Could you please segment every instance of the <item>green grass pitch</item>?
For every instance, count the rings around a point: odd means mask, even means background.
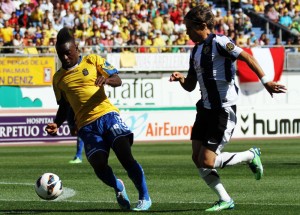
[[[113,190],[98,180],[85,158],[83,164],[68,164],[75,152],[75,145],[69,144],[55,145],[49,146],[0,146],[0,214],[132,214],[134,212],[124,212],[119,210]],[[260,147],[262,151],[262,160],[265,170],[265,174],[261,181],[256,181],[252,173],[246,164],[237,165],[218,170],[223,183],[234,200],[236,204],[235,210],[221,212],[221,214],[236,214],[240,215],[267,214],[277,215],[300,214],[300,139],[278,139],[276,140],[233,140],[223,151],[239,151],[246,150],[254,146]],[[207,214],[204,210],[217,200],[216,196],[199,177],[198,172],[191,161],[191,145],[188,141],[180,143],[152,143],[134,144],[133,149],[134,156],[143,166],[153,204],[150,211],[139,213],[144,214],[160,214],[164,215],[175,214]],[[39,199],[34,190],[34,184],[37,178],[44,172],[53,172],[60,176],[64,187],[64,194],[58,199],[54,201],[47,201]],[[136,203],[138,196],[136,190],[112,152],[109,161],[116,175],[125,182],[127,192],[132,203]]]

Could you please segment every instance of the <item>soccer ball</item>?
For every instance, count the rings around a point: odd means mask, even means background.
[[[52,173],[43,173],[38,179],[35,184],[35,190],[38,196],[41,198],[45,200],[53,200],[55,199],[62,194],[62,183],[60,179],[56,174]]]

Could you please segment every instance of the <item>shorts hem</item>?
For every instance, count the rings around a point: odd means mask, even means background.
[[[108,152],[102,149],[98,149],[94,151],[88,156],[87,157],[88,161],[89,159],[95,152],[102,151],[106,153],[106,154],[110,154]]]

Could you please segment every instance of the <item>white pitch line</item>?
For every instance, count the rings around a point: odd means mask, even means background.
[[[238,205],[248,205],[267,206],[300,206],[300,204],[288,204],[280,203],[282,204],[274,203],[244,203],[234,202]],[[211,202],[189,201],[191,202],[177,201],[168,202],[164,201],[158,201],[160,202],[155,202],[153,203],[162,204],[211,204]],[[116,203],[116,201],[90,201],[72,200],[63,200],[62,202],[81,203]],[[0,199],[0,201],[20,202],[34,202],[34,200],[16,200]],[[54,201],[56,200],[51,200]],[[62,200],[57,200],[60,201]]]
[[[76,195],[76,191],[70,188],[64,187],[63,190],[64,188],[63,194],[53,201],[61,201],[75,203],[114,203],[117,201],[92,201],[86,200],[88,201],[76,200],[67,200],[67,199]],[[263,202],[255,203],[241,203],[235,202],[236,204],[241,205],[251,205],[270,206],[300,206],[300,204],[278,203],[261,203]],[[187,202],[181,201],[173,201],[169,202],[163,201],[159,201],[158,204],[211,204],[211,202],[191,201]],[[34,186],[34,184],[30,183],[23,183],[5,182],[1,182],[0,180],[0,185],[17,185]],[[20,200],[4,199],[0,199],[0,201],[20,202],[32,202],[35,200],[26,200],[24,199]]]

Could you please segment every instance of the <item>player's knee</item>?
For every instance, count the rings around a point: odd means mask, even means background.
[[[200,168],[205,168],[212,169],[214,166],[214,162],[213,162],[209,159],[203,159],[199,162],[200,164]]]
[[[102,156],[101,154],[96,153],[94,154],[89,158],[89,162],[95,171],[100,172],[105,170],[108,164],[108,161],[106,156]]]

